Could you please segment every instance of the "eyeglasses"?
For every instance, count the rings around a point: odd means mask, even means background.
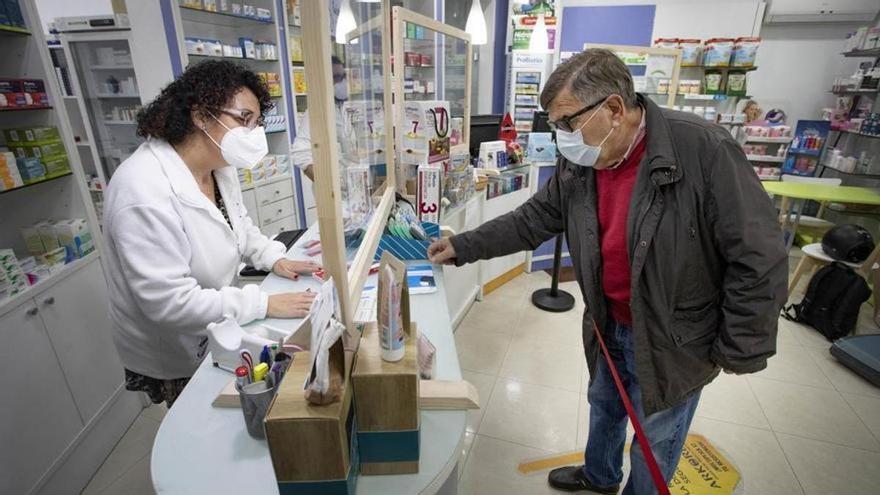
[[[565,132],[573,132],[574,128],[575,119],[587,112],[597,107],[607,99],[607,97],[601,99],[598,101],[587,105],[576,112],[570,115],[563,116],[559,119],[555,121],[549,121],[548,123],[552,130],[561,130]]]
[[[249,110],[227,109],[221,109],[220,112],[233,118],[243,126],[251,130],[256,128],[265,124],[264,118],[260,115],[258,116]]]

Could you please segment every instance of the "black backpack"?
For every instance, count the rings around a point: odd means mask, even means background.
[[[865,280],[851,268],[841,262],[833,262],[817,272],[810,281],[805,295],[801,303],[789,305],[783,309],[782,316],[788,320],[809,325],[816,329],[831,341],[852,333],[857,323],[860,307],[870,296],[871,292]]]

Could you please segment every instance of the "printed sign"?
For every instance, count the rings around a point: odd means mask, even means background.
[[[698,495],[705,494],[732,495],[740,479],[740,475],[736,468],[721,454],[717,451],[704,436],[693,434],[688,434],[676,472],[669,484],[670,493],[674,495]]]

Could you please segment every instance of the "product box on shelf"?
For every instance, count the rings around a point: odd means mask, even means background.
[[[54,224],[54,228],[60,245],[65,247],[72,258],[77,259],[83,258],[95,250],[94,241],[85,219],[70,219],[59,221]]]
[[[41,127],[15,128],[3,130],[4,137],[8,145],[12,143],[21,143],[26,144],[52,142],[59,142],[61,138],[57,128],[53,126],[43,126]]]
[[[46,169],[42,162],[37,158],[18,158],[16,161],[22,179],[25,184],[30,184],[41,181],[46,178]]]
[[[418,166],[417,171],[417,204],[419,220],[423,222],[439,223],[440,217],[440,201],[442,196],[441,187],[444,167],[440,167],[441,163],[435,163],[433,164],[423,164]],[[448,169],[448,163],[443,162],[446,166]]]
[[[341,400],[325,405],[314,405],[305,400],[303,384],[311,370],[311,362],[308,352],[297,353],[281,384],[265,418],[265,432],[271,458],[280,493],[297,493],[354,495],[360,465],[358,445],[357,426],[351,381],[345,381]]]
[[[23,180],[16,161],[15,155],[10,152],[0,152],[0,191],[10,189],[24,185]]]
[[[30,157],[42,159],[48,157],[66,156],[66,150],[62,142],[53,142],[55,143],[33,144],[22,144],[22,143],[8,145],[17,158],[26,158]]]
[[[443,160],[448,159],[450,146],[449,130],[451,125],[448,101],[433,100],[429,101],[407,101],[404,105],[404,120],[401,124],[403,134],[401,138],[402,146],[401,163],[413,164],[432,163]]]

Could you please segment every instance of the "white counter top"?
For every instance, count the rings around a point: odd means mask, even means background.
[[[278,490],[266,441],[254,439],[247,435],[240,409],[216,408],[211,405],[217,395],[232,379],[232,374],[213,367],[209,356],[201,365],[186,388],[166,415],[157,434],[152,451],[151,466],[153,484],[158,493],[277,494]],[[358,494],[407,494],[443,492],[454,493],[457,486],[457,464],[466,423],[466,413],[462,411],[422,411],[421,418],[420,469],[418,474],[385,476],[360,476],[357,488]],[[438,291],[432,294],[410,296],[411,314],[418,327],[437,347],[437,379],[460,380],[461,376],[448,312],[442,270],[434,269]],[[308,276],[301,276],[297,282],[270,275],[260,284],[264,290],[271,293],[317,289],[320,284]],[[314,225],[287,254],[290,259],[309,259],[298,246],[318,236]],[[296,328],[301,320],[270,319],[266,322],[280,328]],[[366,285],[375,284],[371,276]]]

